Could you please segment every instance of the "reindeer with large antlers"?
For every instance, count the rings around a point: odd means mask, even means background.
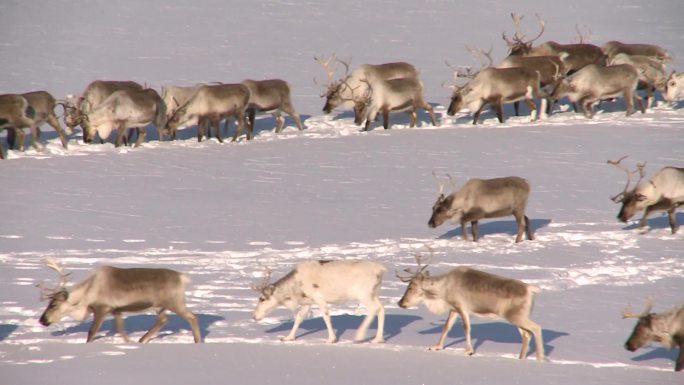
[[[447,114],[452,117],[465,106],[473,115],[473,124],[477,124],[481,113],[487,105],[492,105],[495,109],[499,122],[504,123],[503,110],[503,104],[524,100],[531,111],[531,120],[537,120],[537,109],[534,98],[542,98],[541,111],[546,111],[547,95],[541,88],[541,75],[538,70],[525,67],[497,68],[491,67],[492,63],[490,52],[469,48],[467,49],[479,58],[482,64],[480,69],[474,73],[469,71],[465,76],[455,73],[454,78],[464,77],[471,78],[468,82],[461,86],[454,86]],[[483,60],[487,59],[488,63]]]
[[[60,274],[60,282],[53,290],[43,288],[43,298],[50,301],[40,320],[41,325],[47,326],[68,316],[80,321],[85,320],[91,312],[95,316],[88,333],[87,342],[93,341],[106,315],[110,314],[114,315],[116,332],[127,342],[128,338],[124,331],[123,312],[138,312],[151,308],[156,308],[158,316],[157,322],[138,341],[145,344],[156,334],[167,321],[166,310],[171,310],[187,321],[191,326],[195,343],[202,342],[197,317],[186,308],[184,291],[186,285],[190,280],[187,275],[168,269],[140,268],[123,269],[110,266],[99,267],[87,279],[67,288],[67,275],[56,261],[49,259],[46,265]]]
[[[670,350],[678,345],[679,351],[675,366],[675,371],[681,371],[684,367],[684,305],[680,305],[669,311],[661,313],[651,313],[654,301],[649,298],[646,308],[642,313],[638,314],[633,313],[629,307],[623,312],[623,318],[635,318],[638,320],[630,336],[624,345],[627,350],[633,352],[640,348],[650,341],[658,342]]]
[[[315,304],[320,308],[328,333],[327,343],[333,343],[338,339],[333,328],[327,304],[338,304],[353,301],[359,302],[367,309],[368,313],[357,330],[354,340],[358,342],[365,340],[366,332],[377,313],[378,325],[376,336],[370,342],[375,343],[383,343],[385,313],[378,294],[385,269],[381,264],[369,261],[328,261],[308,260],[300,263],[286,275],[274,283],[269,283],[270,271],[266,274],[263,282],[253,288],[261,294],[252,317],[257,321],[262,319],[278,306],[285,306],[296,314],[290,334],[280,339],[284,341],[294,341],[298,327],[309,312],[311,305]]]
[[[545,356],[541,327],[529,318],[532,307],[534,296],[541,289],[518,280],[503,277],[462,266],[453,269],[447,273],[436,276],[430,276],[420,256],[416,256],[417,266],[416,270],[407,269],[408,276],[397,275],[400,280],[410,283],[398,304],[405,309],[423,302],[430,312],[438,314],[448,311],[449,313],[438,342],[429,350],[442,350],[448,333],[459,315],[462,319],[466,343],[466,355],[474,354],[470,333],[470,314],[481,316],[493,316],[503,318],[518,328],[522,338],[522,344],[519,359],[526,358],[530,340],[530,336],[534,336],[537,360],[543,360]]]
[[[533,42],[540,38],[545,30],[546,22],[537,15],[538,22],[540,26],[540,32],[534,38],[527,40],[521,30],[520,24],[523,17],[513,13],[511,16],[516,31],[512,39],[508,38],[504,32],[503,38],[506,42],[510,50],[510,55],[521,56],[553,56],[560,57],[566,66],[568,73],[572,73],[580,69],[589,64],[594,64],[605,65],[606,56],[600,47],[588,43],[568,44],[562,44],[552,41],[548,41],[537,46],[533,46]]]
[[[678,227],[676,223],[675,212],[678,207],[684,205],[684,168],[679,168],[667,166],[661,169],[646,182],[640,183],[645,175],[645,163],[637,165],[635,170],[630,171],[620,162],[628,156],[624,156],[617,160],[608,160],[607,164],[611,164],[624,171],[627,175],[627,181],[623,191],[610,198],[616,203],[623,203],[617,217],[617,218],[626,223],[638,211],[643,210],[643,215],[639,223],[639,229],[645,228],[648,216],[652,211],[661,210],[667,211],[668,219],[672,234],[676,233]],[[638,172],[640,176],[633,189],[629,190],[631,179]]]
[[[339,106],[346,105],[351,106],[362,99],[368,90],[368,86],[375,86],[377,81],[405,78],[411,78],[418,81],[418,72],[414,66],[405,62],[398,62],[379,64],[378,65],[366,64],[361,65],[349,73],[351,59],[344,61],[339,59],[334,55],[328,58],[313,57],[323,68],[326,73],[328,81],[324,86],[327,90],[320,96],[326,98],[326,102],[323,108],[324,113],[330,113]],[[340,79],[334,80],[335,69],[333,63],[341,63],[345,68],[345,72]]]

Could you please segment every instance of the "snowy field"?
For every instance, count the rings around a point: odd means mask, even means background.
[[[654,344],[632,354],[622,347],[635,322],[620,317],[628,303],[640,312],[648,295],[656,298],[656,312],[681,304],[684,287],[684,229],[672,236],[664,214],[655,214],[642,234],[634,221],[623,225],[615,218],[619,207],[608,199],[624,187],[624,173],[604,162],[628,154],[627,165],[646,160],[649,175],[665,165],[684,167],[684,108],[662,102],[644,114],[625,117],[623,102],[605,103],[591,121],[561,105],[546,121],[530,122],[528,117],[512,117],[500,125],[491,111],[484,114],[485,123],[472,127],[469,114],[445,117],[449,91],[441,85],[452,78],[445,60],[457,65],[478,65],[462,45],[493,46],[495,60],[507,54],[500,33],[511,32],[510,11],[528,15],[524,29],[535,35],[534,11],[548,21],[543,40],[576,41],[575,23],[591,27],[593,44],[615,39],[659,44],[673,52],[673,68],[684,69],[684,3],[673,1],[574,1],[562,14],[552,1],[416,1],[400,5],[391,1],[320,2],[248,1],[25,1],[0,4],[0,93],[46,89],[58,97],[78,93],[93,79],[131,79],[158,89],[163,85],[278,77],[290,81],[295,105],[308,129],[299,132],[288,117],[283,133],[275,135],[271,116],[258,118],[254,141],[222,144],[213,139],[197,144],[194,127],[181,131],[178,142],[149,141],[137,149],[83,144],[79,134],[72,136],[65,152],[54,132],[43,126],[43,150],[12,151],[0,167],[3,176],[0,219],[0,384],[116,384],[127,382],[298,384],[503,384],[675,384],[683,375],[672,371],[677,353]],[[46,256],[60,260],[76,283],[97,266],[166,267],[185,272],[193,279],[186,293],[190,309],[197,315],[205,344],[194,345],[188,324],[176,315],[149,344],[125,343],[113,335],[113,320],[106,320],[95,343],[83,344],[91,322],[66,321],[46,328],[37,323],[44,307],[35,284],[56,282],[56,274],[44,266]],[[467,358],[461,323],[455,325],[442,352],[427,351],[437,340],[446,316],[430,314],[423,306],[405,311],[396,304],[407,286],[395,277],[395,271],[414,266],[414,254],[426,254],[428,246],[434,253],[429,270],[435,275],[462,264],[541,286],[531,318],[542,326],[548,362],[534,361],[534,345],[527,360],[517,360],[521,340],[516,328],[501,320],[473,318],[472,338],[476,354]],[[292,315],[282,307],[258,324],[250,318],[259,294],[250,289],[268,267],[278,279],[303,259],[371,259],[387,267],[380,294],[387,313],[384,345],[351,342],[365,310],[353,304],[331,306],[339,342],[331,346],[317,307],[301,326],[296,343],[279,342],[292,326]],[[386,131],[376,122],[371,132],[361,133],[347,110],[323,116],[321,90],[311,79],[325,77],[313,55],[353,56],[352,65],[404,60],[420,69],[427,101],[434,104],[441,126],[431,127],[422,113],[418,128],[409,128],[405,115],[392,115],[393,129]],[[432,172],[452,174],[460,183],[471,177],[522,176],[533,186],[527,212],[538,239],[515,244],[515,221],[511,216],[482,222],[480,243],[461,241],[459,225],[426,226],[438,191]],[[128,315],[125,329],[137,340],[154,322],[153,312]],[[676,219],[684,225],[684,211]]]

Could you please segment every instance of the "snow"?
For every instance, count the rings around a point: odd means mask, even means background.
[[[93,79],[132,79],[159,89],[162,85],[277,77],[290,81],[295,105],[308,129],[298,132],[288,116],[284,132],[273,134],[274,118],[259,117],[254,141],[221,144],[214,140],[196,143],[194,127],[180,131],[177,142],[149,141],[139,148],[114,148],[113,144],[85,145],[74,135],[65,151],[54,132],[43,126],[44,150],[11,151],[0,164],[3,175],[0,226],[0,382],[13,384],[60,383],[76,384],[157,381],[168,383],[447,383],[673,384],[680,374],[672,372],[677,352],[653,344],[632,354],[622,347],[635,321],[621,319],[622,310],[630,303],[637,312],[648,295],[656,297],[656,312],[682,303],[684,261],[682,232],[672,235],[663,213],[653,214],[646,231],[614,219],[619,208],[607,198],[624,187],[624,174],[604,162],[628,154],[627,165],[646,160],[649,175],[664,165],[684,166],[684,109],[661,102],[646,113],[625,117],[623,102],[604,103],[592,121],[561,106],[546,120],[531,123],[528,116],[510,117],[503,125],[488,111],[481,125],[471,126],[469,114],[445,117],[449,91],[440,85],[452,76],[444,61],[457,65],[477,65],[462,46],[494,47],[495,59],[506,54],[500,32],[512,30],[509,12],[526,14],[524,29],[535,35],[534,11],[548,20],[544,40],[575,41],[575,23],[591,27],[593,43],[616,40],[657,43],[673,52],[675,69],[684,56],[684,31],[679,20],[684,2],[575,1],[560,12],[553,2],[530,0],[516,6],[497,0],[441,1],[419,0],[406,4],[377,0],[359,2],[209,1],[15,1],[0,5],[1,91],[14,93],[45,88],[58,97],[78,93]],[[176,315],[148,345],[126,344],[112,334],[113,320],[106,320],[95,343],[83,344],[90,323],[67,320],[45,329],[37,321],[44,307],[35,284],[56,282],[56,274],[43,266],[46,256],[58,259],[78,282],[96,266],[169,267],[192,276],[186,294],[190,308],[198,317],[206,344],[194,346],[188,324]],[[521,336],[506,321],[473,318],[474,355],[466,358],[461,324],[455,325],[442,352],[426,351],[437,340],[446,315],[433,315],[423,306],[405,311],[396,305],[406,286],[393,273],[413,265],[415,253],[427,254],[428,246],[434,253],[429,270],[435,274],[463,264],[541,286],[531,318],[542,326],[549,362],[535,362],[533,345],[527,360],[517,360]],[[325,345],[326,330],[317,308],[302,324],[296,342],[280,343],[292,324],[292,315],[282,307],[258,324],[250,318],[258,295],[250,289],[268,267],[277,279],[303,259],[374,259],[387,267],[380,294],[387,313],[385,345],[355,344],[351,341],[365,311],[354,304],[330,306],[339,343]],[[386,132],[378,122],[369,133],[359,132],[347,110],[323,116],[320,91],[311,78],[325,75],[312,56],[334,53],[353,57],[352,64],[406,60],[420,69],[427,101],[434,103],[442,125],[433,128],[419,112],[419,127],[411,129],[404,114],[392,114],[393,129]],[[437,191],[432,171],[452,174],[460,184],[469,177],[524,176],[533,188],[527,212],[538,239],[515,244],[513,217],[482,221],[480,243],[462,242],[458,224],[429,229],[427,223]],[[137,340],[154,322],[153,312],[128,315],[125,329]]]

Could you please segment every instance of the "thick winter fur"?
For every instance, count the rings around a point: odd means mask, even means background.
[[[262,319],[278,306],[284,306],[296,313],[294,323],[289,334],[281,340],[290,341],[295,339],[297,329],[309,311],[312,304],[316,304],[321,310],[328,332],[328,343],[336,342],[337,338],[333,329],[327,304],[344,303],[352,301],[360,303],[369,311],[356,333],[355,342],[364,340],[369,326],[376,314],[378,318],[378,328],[375,338],[370,342],[377,343],[384,342],[384,310],[378,295],[385,268],[378,263],[367,261],[318,261],[312,260],[299,263],[291,272],[276,282],[261,289],[261,295],[253,315],[254,319],[258,321]]]
[[[528,219],[525,215],[525,210],[530,190],[528,182],[523,178],[513,176],[508,177],[489,179],[470,179],[459,189],[446,196],[441,193],[433,207],[431,217],[428,223],[429,227],[436,228],[447,220],[459,221],[462,229],[463,238],[467,240],[467,223],[471,222],[473,240],[478,241],[478,220],[485,218],[491,218],[511,215],[515,217],[518,227],[516,242],[521,242],[524,230],[529,240],[534,240]]]
[[[148,342],[160,329],[167,320],[166,310],[173,311],[190,323],[196,343],[201,342],[201,338],[197,318],[186,308],[184,291],[186,284],[190,281],[187,275],[168,269],[139,268],[123,269],[110,266],[104,266],[97,269],[86,279],[69,288],[64,287],[51,295],[49,304],[39,320],[41,324],[47,326],[68,316],[80,321],[84,321],[91,312],[95,316],[88,334],[87,342],[93,341],[106,315],[110,314],[114,315],[117,332],[126,340],[128,339],[124,331],[122,313],[127,312],[138,312],[151,308],[157,309],[158,320],[139,341],[143,343]]]
[[[470,315],[503,318],[517,327],[522,337],[522,344],[519,359],[525,358],[528,350],[530,335],[534,335],[537,360],[543,360],[545,355],[541,327],[529,319],[533,304],[533,297],[540,289],[520,281],[507,278],[461,266],[439,276],[431,277],[426,272],[419,272],[412,278],[406,291],[398,304],[403,308],[408,308],[423,302],[432,313],[440,314],[448,310],[449,314],[438,342],[429,349],[434,350],[443,350],[446,337],[458,315],[463,321],[464,333],[466,337],[466,355],[474,354],[470,334]]]
[[[291,98],[290,88],[287,82],[280,79],[256,80],[246,79],[241,83],[249,89],[250,93],[249,105],[247,111],[248,122],[250,126],[250,131],[254,129],[255,114],[262,112],[269,112],[274,115],[276,122],[276,132],[280,132],[283,129],[285,120],[282,116],[282,112],[287,113],[294,120],[296,125],[299,130],[303,129],[302,123],[299,115],[295,110]]]
[[[647,343],[651,341],[660,343],[666,348],[671,349],[675,347],[679,347],[679,351],[675,365],[675,371],[682,371],[684,368],[684,304],[672,310],[661,313],[652,313],[648,312],[638,317],[638,321],[634,328],[632,333],[624,345],[627,350],[633,352],[642,347]]]

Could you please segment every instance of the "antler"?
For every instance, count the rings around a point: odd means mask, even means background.
[[[253,284],[251,288],[256,291],[258,292],[262,292],[265,288],[269,286],[270,282],[269,283],[272,272],[269,268],[265,269],[264,278],[263,278],[261,283],[259,284]]]
[[[443,195],[444,183],[440,182],[439,177],[437,176],[435,171],[433,169],[432,174],[434,176],[438,186],[439,191],[438,195]],[[447,173],[446,176],[447,176],[449,180],[453,190],[456,190],[457,188],[456,184],[453,178],[450,174]]]
[[[465,45],[466,50],[473,55],[476,59],[480,61],[481,65],[480,69],[473,75],[473,77],[483,69],[489,67],[493,66],[493,60],[491,56],[491,53],[493,49],[493,46],[490,47],[490,50],[485,52],[484,50],[479,48],[475,48]],[[487,62],[484,62],[486,58]]]
[[[631,309],[631,305],[628,305],[623,312],[622,319],[629,318],[640,318],[649,314],[654,305],[655,301],[653,297],[648,297],[646,300],[646,308],[642,313],[638,314],[633,313]]]
[[[584,43],[584,35],[583,35],[579,24],[576,24],[575,28],[579,38],[579,43],[582,44]],[[588,37],[590,38],[592,34],[592,33],[591,29],[587,26],[583,24],[582,25],[584,31],[588,33]]]
[[[520,16],[514,13],[511,13],[511,18],[512,18],[515,30],[515,33],[512,40],[507,37],[506,32],[502,33],[502,37],[503,39],[511,49],[519,47],[531,48],[532,43],[540,37],[541,37],[544,32],[545,28],[545,21],[537,14],[535,14],[536,17],[540,26],[540,31],[537,36],[529,40],[525,41],[525,35],[522,33],[520,25],[521,21],[525,16]]]
[[[432,259],[433,251],[428,245],[427,247],[430,252],[430,256],[427,263],[423,264],[423,256],[419,254],[415,254],[414,256],[416,260],[417,266],[415,270],[408,268],[404,269],[404,273],[405,272],[409,274],[403,276],[398,273],[400,272],[395,272],[395,276],[403,282],[409,282],[416,277],[420,275],[426,270],[429,265],[429,261]]]
[[[627,175],[627,181],[625,186],[623,190],[614,196],[609,199],[613,200],[616,203],[620,201],[620,198],[626,194],[630,185],[632,176],[638,172],[639,172],[640,176],[639,180],[635,183],[638,184],[642,180],[645,175],[645,171],[644,170],[646,163],[637,163],[635,171],[634,169],[632,172],[619,163],[629,156],[626,155],[617,160],[607,160],[607,164],[611,164],[624,171]]]
[[[314,56],[314,60],[322,65],[328,79],[328,83],[323,86],[328,86],[334,82],[333,78],[334,74],[334,68],[331,68],[331,64],[335,61],[338,61],[334,53],[328,59],[321,57],[321,58]],[[314,83],[318,85],[319,84],[314,76]]]
[[[64,288],[68,282],[68,277],[70,274],[65,273],[64,270],[58,263],[55,259],[51,258],[46,258],[45,262],[48,267],[54,270],[59,274],[60,278],[59,283],[55,287],[50,289],[45,287],[44,282],[36,285],[41,291],[41,300],[49,299],[53,295]]]

